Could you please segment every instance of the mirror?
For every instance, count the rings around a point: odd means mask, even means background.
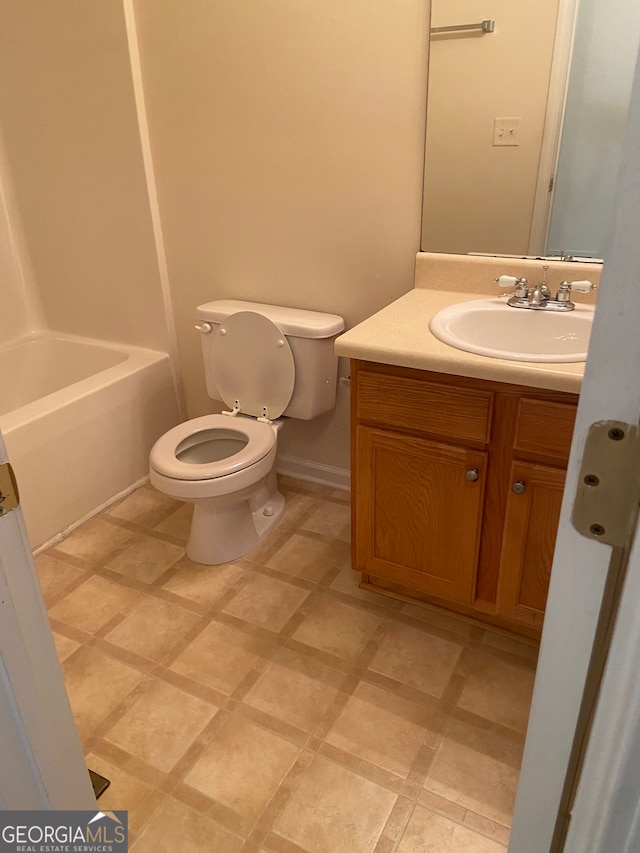
[[[423,206],[422,250],[434,252],[548,256],[569,255],[582,258],[601,258],[612,218],[615,186],[632,78],[640,40],[640,2],[632,0],[489,0],[482,6],[472,0],[433,0],[432,9]],[[482,24],[482,20],[495,20],[493,33],[488,27],[460,30],[457,25]]]

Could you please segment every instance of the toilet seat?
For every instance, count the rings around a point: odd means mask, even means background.
[[[211,350],[211,360],[217,388],[221,399],[233,410],[248,415],[274,420],[284,413],[291,399],[295,383],[295,367],[292,351],[286,336],[277,324],[264,315],[250,311],[239,311],[226,318],[214,333]]]
[[[243,417],[232,418],[225,415],[208,415],[187,421],[171,429],[156,442],[150,453],[150,464],[153,469],[163,476],[178,480],[192,480],[197,481],[220,478],[245,469],[263,459],[272,449],[276,442],[276,433],[270,424]],[[189,445],[196,448],[199,444],[223,439],[236,438],[246,443],[236,452],[213,462],[197,462],[182,461],[178,456],[180,445],[192,438],[196,439]],[[202,442],[197,441],[198,434],[201,434]]]

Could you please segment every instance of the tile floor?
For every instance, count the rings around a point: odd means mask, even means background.
[[[360,590],[349,560],[349,509],[347,493],[282,478],[288,508],[282,524],[258,550],[232,564],[211,568],[190,562],[184,552],[190,509],[145,486],[35,559],[71,702],[89,766],[112,780],[100,807],[128,809],[133,853],[267,853],[458,853],[497,853],[506,849],[534,676],[536,650],[529,645],[441,613]]]

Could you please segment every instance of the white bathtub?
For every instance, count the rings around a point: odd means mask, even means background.
[[[149,450],[157,438],[180,420],[169,357],[166,353],[53,333],[40,333],[11,346],[0,348],[0,425],[19,486],[21,503],[34,550],[94,513],[147,476]]]

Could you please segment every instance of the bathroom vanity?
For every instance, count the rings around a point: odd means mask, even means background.
[[[557,392],[540,392],[524,387],[355,360],[351,361],[352,424],[353,567],[361,572],[364,586],[445,604],[463,612],[491,616],[500,624],[534,634],[542,625],[569,450],[578,396]]]
[[[351,358],[352,504],[352,567],[361,573],[363,586],[384,593],[441,606],[532,637],[538,636],[542,626],[568,459],[584,363],[529,363],[490,358],[456,350],[435,339],[428,329],[429,317],[446,306],[477,297],[479,293],[417,288],[338,339],[335,351]]]

